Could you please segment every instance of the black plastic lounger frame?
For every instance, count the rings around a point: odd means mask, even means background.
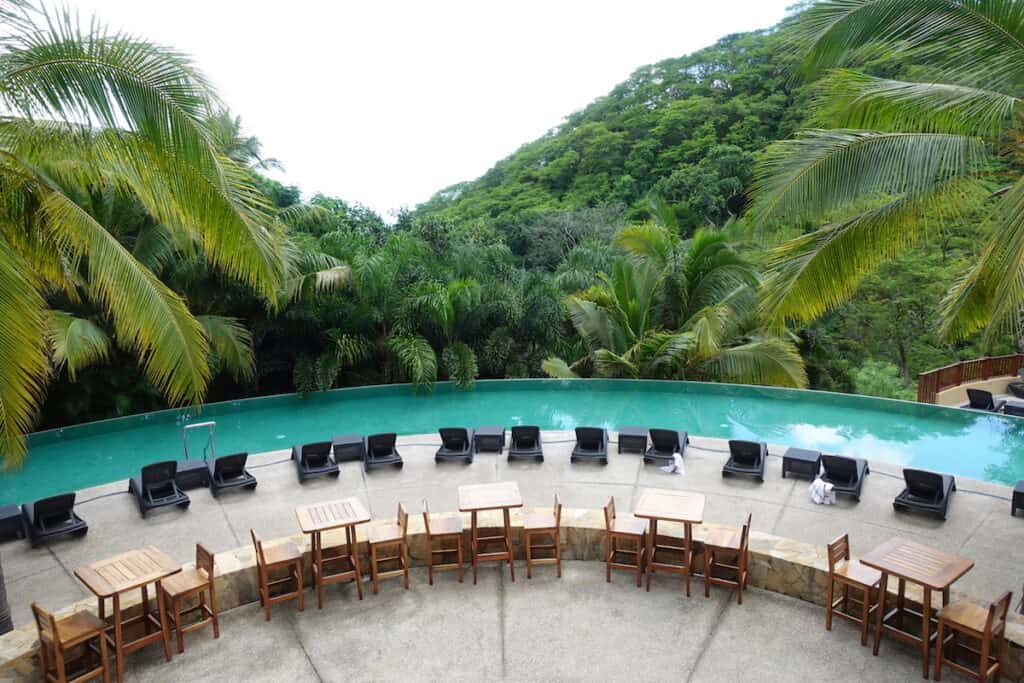
[[[531,459],[542,463],[544,459],[539,426],[525,426],[521,425],[511,427],[510,447],[508,454],[508,461],[519,459]]]
[[[403,467],[403,460],[395,447],[396,433],[381,433],[367,436],[365,448],[364,471],[369,471],[372,467],[383,466]]]
[[[755,477],[759,482],[764,482],[764,472],[767,455],[767,444],[763,442],[756,442],[740,440],[730,440],[728,443],[730,455],[722,470],[723,477],[733,475]]]
[[[1003,400],[995,401],[991,392],[985,390],[975,389],[966,389],[969,401],[969,408],[977,410],[982,410],[992,412],[998,412],[1007,403]]]
[[[576,444],[571,454],[570,461],[575,462],[579,460],[599,462],[606,465],[608,461],[608,443],[609,439],[607,430],[595,427],[577,427],[575,431],[576,435]]]
[[[181,491],[176,482],[177,463],[173,461],[164,461],[151,464],[142,468],[141,476],[130,479],[129,484],[129,490],[135,497],[143,518],[151,509],[170,506],[178,506],[185,510],[190,504],[189,496]]]
[[[906,488],[895,498],[893,505],[895,510],[915,510],[935,515],[943,520],[947,518],[950,495],[956,489],[955,478],[950,475],[915,469],[904,469],[903,473],[906,484]]]
[[[73,511],[76,493],[67,493],[39,500],[29,504],[22,505],[21,512],[30,541],[33,548],[48,539],[70,534],[84,536],[88,529],[87,523]]]
[[[332,457],[333,445],[331,441],[311,443],[292,447],[292,458],[295,463],[300,483],[307,479],[320,476],[329,476],[338,477],[340,472],[337,464]]]
[[[689,443],[688,432],[665,429],[649,429],[651,445],[644,454],[644,463],[663,462],[672,462],[674,454],[678,452],[681,456],[685,457],[685,448]]]
[[[245,468],[249,453],[243,452],[216,458],[210,466],[210,488],[212,495],[217,496],[221,491],[241,488],[256,489],[257,481]]]
[[[867,460],[837,455],[822,454],[821,458],[823,470],[820,478],[827,483],[832,484],[834,493],[850,495],[859,502],[865,477],[870,471]]]
[[[461,461],[467,464],[472,463],[474,458],[473,437],[473,431],[465,428],[439,428],[442,444],[435,454],[435,462],[454,460]]]

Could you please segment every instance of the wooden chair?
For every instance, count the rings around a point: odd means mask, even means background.
[[[197,542],[195,568],[185,569],[164,579],[160,585],[164,595],[164,606],[167,611],[171,628],[176,632],[178,652],[184,654],[184,634],[195,631],[212,623],[214,638],[219,638],[219,622],[214,584],[214,555]],[[184,624],[182,617],[198,611],[200,619],[190,624]],[[195,606],[182,610],[182,601],[195,597],[199,599]]]
[[[641,586],[641,580],[645,566],[647,538],[647,523],[643,520],[632,518],[619,518],[616,514],[614,497],[611,497],[604,509],[606,527],[605,542],[606,581],[611,582],[612,569],[623,569],[635,572],[637,588]],[[624,548],[619,547],[617,542],[623,540],[630,541],[635,544],[634,549]],[[620,555],[633,558],[633,562],[625,562],[618,559]]]
[[[408,515],[403,504],[399,503],[395,524],[391,523],[371,526],[368,533],[372,581],[374,595],[379,592],[379,578],[401,575],[404,577],[404,587],[407,591],[409,587],[409,572],[407,533],[408,527]],[[386,556],[378,556],[380,546],[395,546],[398,554]],[[399,568],[393,570],[380,572],[380,563],[394,561],[399,562]]]
[[[105,633],[106,623],[90,612],[84,610],[58,620],[33,601],[31,605],[38,631],[40,666],[44,681],[58,683],[76,683],[102,677],[103,683],[109,683],[109,668]],[[85,667],[93,664],[94,658],[98,659],[93,668],[86,668],[76,676],[69,679],[68,663],[74,663],[74,659],[69,660],[67,655],[77,648],[83,648],[82,660]]]
[[[834,615],[860,625],[862,646],[867,644],[868,628],[872,614],[878,609],[878,594],[881,578],[880,572],[851,559],[848,535],[844,534],[828,545],[829,580],[826,609],[826,630],[831,631]],[[849,610],[850,594],[852,588],[861,594],[852,600],[860,607],[859,615]],[[843,588],[840,598],[835,598],[835,587],[837,583]]]
[[[561,512],[562,506],[556,493],[552,512],[538,511],[523,514],[523,538],[525,546],[528,579],[532,577],[532,567],[533,563],[544,564],[554,563],[556,567],[556,576],[561,578],[560,529]],[[534,558],[532,553],[537,550],[553,550],[553,557]],[[533,544],[534,537],[546,537],[550,537],[551,543]]]
[[[304,611],[303,579],[301,563],[302,553],[296,545],[290,542],[281,543],[264,549],[262,541],[254,529],[250,530],[256,553],[260,601],[265,610],[265,620],[270,621],[272,604],[298,599],[298,611]],[[280,586],[286,586],[294,581],[294,589],[272,596],[271,589]],[[271,572],[287,569],[287,575],[277,579],[270,579]]]
[[[463,583],[464,572],[463,553],[463,521],[461,516],[439,518],[431,522],[428,502],[423,498],[423,516],[426,536],[428,580],[429,585],[433,585],[433,573],[435,569],[441,570],[458,569],[458,582]],[[452,554],[456,553],[456,562],[435,564],[434,558]],[[454,540],[456,546],[446,549],[443,544],[448,540]],[[433,540],[438,540],[442,546],[434,550]]]
[[[748,579],[748,550],[749,534],[752,518],[749,514],[745,525],[740,529],[724,527],[712,529],[705,538],[704,549],[705,596],[710,597],[710,584],[737,588],[737,602],[742,605],[742,595]],[[723,571],[725,576],[715,574]]]
[[[1012,597],[1011,592],[1006,592],[986,609],[970,601],[959,601],[942,608],[938,615],[937,647],[934,680],[940,681],[943,663],[983,683],[990,678],[998,682],[1001,677],[1001,660],[1005,657],[1006,649],[1005,632],[1007,615]],[[958,649],[965,650],[978,658],[977,670],[953,661],[951,657],[956,655]],[[962,634],[977,642],[977,647],[959,641]]]

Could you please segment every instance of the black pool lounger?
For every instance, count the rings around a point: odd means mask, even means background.
[[[508,456],[508,461],[519,459],[531,459],[542,463],[544,459],[540,431],[538,426],[512,426],[511,433],[510,446]]]
[[[70,534],[84,536],[88,530],[88,524],[73,511],[76,493],[67,493],[39,500],[21,507],[21,513],[33,548],[48,539]]]
[[[756,442],[740,440],[730,440],[728,443],[730,456],[722,470],[722,476],[737,475],[755,477],[760,483],[764,481],[765,462],[767,457],[767,444],[763,442]]]
[[[968,408],[992,412],[997,412],[1001,410],[1006,402],[1003,400],[995,401],[991,392],[978,389],[966,389],[969,400]]]
[[[247,451],[216,458],[210,466],[210,488],[212,495],[217,496],[221,491],[241,488],[256,489],[257,481],[245,468],[248,456]]]
[[[435,462],[455,460],[468,464],[472,463],[474,458],[473,437],[473,431],[465,428],[457,427],[439,428],[442,444],[435,454]]]
[[[170,506],[178,506],[185,510],[190,504],[189,496],[181,491],[176,482],[177,463],[173,460],[154,463],[143,467],[140,476],[129,479],[129,490],[135,497],[143,518],[151,509]]]
[[[292,458],[295,463],[300,483],[310,478],[321,476],[329,476],[338,477],[340,472],[337,464],[332,457],[333,443],[329,441],[311,443],[300,446],[293,446],[292,453]]]
[[[821,458],[823,470],[820,478],[827,483],[832,484],[834,493],[850,495],[859,502],[865,477],[870,471],[866,460],[837,455],[823,454]]]
[[[678,452],[681,456],[685,456],[685,448],[689,441],[687,432],[665,429],[656,429],[649,429],[651,445],[644,454],[644,464],[656,462],[670,463],[674,461],[674,454]]]
[[[606,465],[608,461],[608,433],[605,429],[594,427],[577,427],[575,431],[576,435],[576,443],[569,460],[574,463],[578,460],[599,462]]]
[[[894,499],[893,506],[895,510],[914,510],[935,515],[944,520],[947,518],[950,495],[956,489],[955,478],[950,475],[915,469],[904,469],[903,473],[906,484],[906,488]]]
[[[364,466],[364,471],[369,471],[372,467],[383,466],[403,467],[403,461],[395,446],[397,435],[393,433],[382,433],[370,435],[366,438]]]

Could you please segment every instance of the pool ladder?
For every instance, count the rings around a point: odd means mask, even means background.
[[[186,462],[189,458],[188,439],[188,434],[189,430],[206,428],[208,431],[208,438],[206,447],[204,448],[203,457],[204,461],[210,458],[215,458],[214,441],[214,431],[216,424],[214,420],[190,424],[184,424],[182,427],[182,433],[184,453]]]

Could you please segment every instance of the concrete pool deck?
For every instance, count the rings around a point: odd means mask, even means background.
[[[267,539],[299,534],[293,508],[298,505],[352,495],[362,499],[375,519],[393,518],[399,500],[415,515],[420,511],[420,499],[427,497],[435,514],[457,510],[457,487],[462,484],[504,480],[518,481],[526,507],[548,507],[557,491],[566,507],[598,509],[614,494],[620,512],[631,510],[639,490],[646,487],[681,488],[706,494],[705,522],[739,525],[750,511],[755,531],[822,546],[843,532],[850,534],[854,555],[862,554],[894,536],[911,536],[927,544],[972,558],[976,565],[954,588],[986,601],[1006,590],[1019,591],[1024,553],[1024,519],[1009,517],[1009,487],[959,478],[947,521],[892,511],[892,500],[903,487],[898,467],[874,462],[859,504],[842,498],[837,506],[816,506],[809,501],[807,480],[780,478],[781,458],[769,457],[765,482],[720,477],[726,446],[723,440],[694,437],[687,451],[685,476],[667,475],[654,466],[645,466],[637,454],[619,454],[612,444],[608,466],[568,463],[573,440],[571,432],[544,432],[545,463],[508,463],[504,455],[480,453],[472,466],[457,464],[434,465],[433,454],[439,442],[436,434],[401,437],[398,444],[406,463],[402,470],[380,469],[364,474],[361,463],[342,463],[340,477],[299,483],[287,451],[251,456],[250,469],[260,482],[255,492],[231,492],[214,499],[207,490],[192,490],[189,511],[166,510],[142,519],[124,481],[81,491],[77,511],[91,524],[86,538],[61,540],[34,550],[24,540],[0,544],[0,555],[16,626],[31,622],[29,606],[34,599],[54,610],[89,596],[73,574],[75,567],[147,544],[155,544],[183,563],[192,561],[197,540],[218,553],[249,545],[248,529],[254,526]],[[820,607],[800,605],[820,617]],[[359,605],[360,612],[374,604],[372,599]],[[773,457],[786,449],[771,447]],[[678,590],[674,582],[660,581]]]

